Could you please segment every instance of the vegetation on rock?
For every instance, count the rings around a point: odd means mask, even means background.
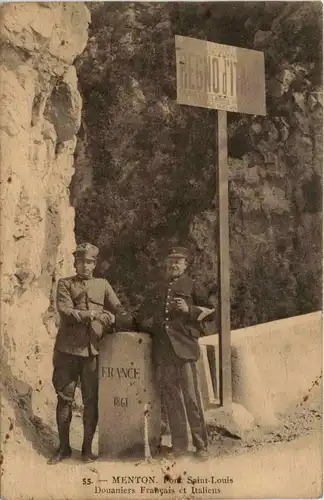
[[[229,113],[230,227],[232,327],[238,327],[313,311],[321,308],[321,210],[322,124],[321,64],[322,58],[322,7],[319,2],[161,3],[109,3],[89,3],[92,21],[87,49],[78,60],[77,69],[83,101],[83,123],[76,156],[76,171],[72,187],[72,198],[76,211],[76,235],[79,240],[90,240],[102,248],[100,273],[112,282],[122,298],[133,308],[138,306],[158,275],[162,257],[170,243],[188,245],[194,253],[192,272],[209,287],[217,280],[217,215],[215,211],[216,176],[215,171],[215,111],[177,105],[174,38],[177,34],[264,51],[266,64],[267,116],[261,117]]]

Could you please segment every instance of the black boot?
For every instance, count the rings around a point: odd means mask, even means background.
[[[71,457],[72,451],[70,446],[69,437],[70,425],[72,417],[72,412],[71,403],[60,398],[58,398],[56,413],[56,417],[59,437],[60,444],[59,447],[54,454],[48,461],[48,465],[53,465]]]
[[[99,458],[98,455],[94,455],[91,451],[82,451],[82,460],[86,463],[94,462],[95,461]]]
[[[92,462],[98,459],[98,456],[93,454],[92,451],[92,437],[94,436],[88,436],[85,431],[84,439],[82,447],[82,460],[85,462]]]
[[[88,433],[86,427],[84,430],[84,438],[82,448],[82,460],[85,462],[92,462],[98,459],[98,456],[93,454],[92,452],[92,448],[93,432]]]
[[[98,459],[98,456],[92,453],[92,443],[95,432],[96,427],[98,418],[96,405],[90,407],[86,406],[84,409],[83,421],[84,427],[84,435],[82,449],[82,460],[85,462],[92,462]]]
[[[58,463],[71,457],[72,452],[71,448],[67,449],[58,448],[53,456],[49,459],[47,463],[50,465],[54,465]]]

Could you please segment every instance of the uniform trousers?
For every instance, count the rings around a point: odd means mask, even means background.
[[[82,451],[87,453],[91,451],[91,447],[98,420],[98,356],[90,356],[86,357],[55,351],[53,361],[54,368],[53,375],[53,384],[58,396],[56,414],[61,449],[70,449],[69,435],[70,425],[72,417],[72,405],[76,389],[79,379],[81,383],[81,390],[84,409],[83,414],[84,437],[83,442]]]
[[[156,358],[157,366],[157,376],[161,391],[161,397],[166,409],[169,422],[173,448],[176,451],[186,451],[188,447],[188,439],[186,414],[191,431],[193,444],[197,450],[207,449],[208,445],[208,440],[198,381],[196,362],[183,359],[176,355],[171,345],[168,341],[164,341],[164,343],[159,345]]]

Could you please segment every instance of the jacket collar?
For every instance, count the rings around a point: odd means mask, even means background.
[[[168,283],[171,285],[178,284],[182,285],[181,284],[188,282],[186,281],[190,280],[190,278],[187,273],[183,273],[182,275],[177,278],[176,278],[172,280],[168,280]]]
[[[77,282],[83,282],[90,281],[94,278],[93,277],[92,275],[90,278],[85,278],[80,276],[76,274],[76,275],[73,276],[73,280]]]

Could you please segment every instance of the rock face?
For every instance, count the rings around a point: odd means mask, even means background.
[[[188,6],[180,3],[149,4],[109,3],[91,5],[93,11],[89,43],[78,64],[80,87],[84,98],[83,121],[88,139],[81,139],[76,167],[73,204],[76,209],[76,237],[92,239],[102,247],[103,275],[107,275],[118,291],[136,306],[155,280],[154,275],[168,244],[188,244],[195,255],[192,270],[208,287],[217,281],[217,214],[215,210],[215,112],[176,104],[176,92],[174,34],[178,34],[263,51],[265,56],[267,117],[228,113],[230,188],[230,223],[232,324],[235,328],[314,311],[321,308],[321,266],[322,98],[321,79],[322,5],[318,2],[289,3],[281,2],[220,2]]]
[[[51,353],[56,332],[54,304],[55,286],[58,278],[73,271],[71,252],[74,246],[74,211],[69,202],[69,186],[73,172],[73,157],[81,116],[81,98],[77,88],[76,72],[72,64],[76,56],[82,52],[87,42],[87,32],[90,15],[83,3],[33,3],[29,4],[7,4],[1,7],[1,59],[0,92],[1,111],[0,124],[1,174],[1,313],[3,346],[2,363],[6,410],[3,414],[2,432],[6,434],[4,452],[9,449],[13,434],[18,432],[17,426],[22,425],[20,433],[27,437],[33,435],[34,446],[42,445],[42,438],[50,438],[54,414],[53,408],[54,394],[51,387]],[[41,423],[46,418],[47,426]]]

